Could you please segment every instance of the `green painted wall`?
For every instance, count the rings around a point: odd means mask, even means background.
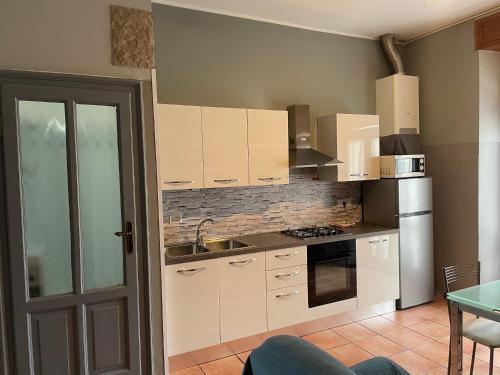
[[[155,31],[158,95],[159,102],[166,103],[271,109],[283,109],[292,104],[311,104],[312,125],[316,117],[337,112],[358,113],[375,113],[375,80],[389,74],[387,66],[377,41],[310,31],[267,23],[161,5],[153,4]]]

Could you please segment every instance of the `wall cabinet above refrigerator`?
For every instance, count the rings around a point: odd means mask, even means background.
[[[240,108],[227,108],[158,104],[158,129],[159,165],[162,190],[171,190],[266,185],[287,184],[289,171],[288,158],[288,115],[286,111],[244,109]]]
[[[419,77],[400,74],[395,74],[376,81],[376,105],[377,113],[380,118],[380,136],[383,137],[395,134],[419,134]]]
[[[339,113],[318,118],[317,137],[318,151],[335,157],[344,162],[335,168],[329,167],[319,167],[319,179],[326,180],[344,182],[349,181],[358,181],[380,179],[379,126],[379,118],[377,115],[343,114]]]

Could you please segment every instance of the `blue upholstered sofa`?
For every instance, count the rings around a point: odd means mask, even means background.
[[[314,345],[299,337],[282,335],[272,337],[268,339],[259,347],[252,351],[244,366],[243,375],[319,375],[323,374],[348,375],[409,375],[409,373],[391,360],[381,357],[376,357],[360,363],[350,368],[346,366],[326,352]]]

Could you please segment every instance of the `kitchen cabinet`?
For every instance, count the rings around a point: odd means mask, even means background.
[[[301,246],[299,247],[281,249],[269,251],[266,252],[266,269],[270,270],[307,264],[307,246]]]
[[[358,308],[368,307],[373,305],[398,299],[399,297],[399,243],[398,234],[385,235],[366,238],[356,239],[356,246],[357,280],[357,290]]]
[[[233,257],[227,257],[219,259],[220,282],[220,322],[221,342],[224,342],[268,331],[267,330],[266,292],[265,253],[257,253]]]
[[[301,285],[279,289],[268,292],[267,297],[268,321],[268,326],[269,330],[272,330],[300,323],[308,320],[308,293],[307,284],[303,284]]]
[[[307,264],[302,265],[284,268],[277,269],[266,271],[267,290],[272,290],[298,285],[303,284],[307,284]]]
[[[500,51],[500,12],[491,15],[483,18],[481,18],[475,21],[475,50],[483,50]]]
[[[219,306],[219,259],[214,259],[166,266],[166,300],[165,313],[167,317],[167,338],[168,352],[170,356],[218,344],[220,343]]]
[[[287,184],[289,175],[288,146],[288,111],[283,111],[248,109],[248,143],[249,165],[249,180],[250,185],[264,185]]]
[[[376,81],[376,105],[377,113],[380,118],[380,137],[387,136],[394,134],[419,134],[419,80],[417,76],[412,76],[400,74],[395,74]]]
[[[165,190],[190,189],[202,188],[204,184],[203,179],[203,157],[202,136],[201,107],[197,106],[191,106],[164,104],[158,104],[158,120],[159,154],[160,158],[159,163],[161,182],[161,188]]]
[[[248,171],[248,146],[247,113],[247,109],[206,107],[202,107],[202,125],[203,147],[204,173],[204,188],[246,186],[249,186]]]
[[[343,182],[350,181],[357,181],[379,179],[380,175],[379,128],[379,119],[377,115],[340,114],[325,116],[318,118],[318,126],[317,130],[318,140],[318,151],[337,158],[343,162],[336,167],[319,167],[319,179]]]

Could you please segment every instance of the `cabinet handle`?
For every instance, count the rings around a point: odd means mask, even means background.
[[[389,241],[387,239],[383,239],[381,240],[374,240],[368,242],[371,244],[385,242]]]
[[[239,178],[234,178],[230,179],[214,179],[213,181],[217,183],[227,184],[240,181],[239,180]]]
[[[277,181],[283,179],[280,177],[261,177],[257,179],[260,181],[269,182]]]
[[[232,265],[245,265],[252,262],[256,261],[256,258],[249,258],[249,259],[238,261],[230,261],[229,264]]]
[[[287,274],[280,274],[274,276],[277,278],[284,278],[293,277],[297,276],[300,272],[299,271],[295,271]]]
[[[289,293],[281,294],[276,295],[276,298],[285,298],[293,296],[298,294],[300,292],[297,290],[295,290]]]
[[[195,181],[191,180],[177,180],[173,181],[164,181],[164,183],[174,185],[180,185],[191,184]]]
[[[368,176],[368,173],[364,173],[360,174],[362,173],[358,173],[356,174],[350,174],[351,177],[355,177]]]
[[[277,258],[288,258],[298,255],[298,251],[295,252],[287,254],[278,254],[274,256]]]
[[[207,268],[205,267],[198,267],[200,268],[185,269],[181,269],[177,270],[177,273],[185,274],[190,273],[192,273],[204,270]]]

